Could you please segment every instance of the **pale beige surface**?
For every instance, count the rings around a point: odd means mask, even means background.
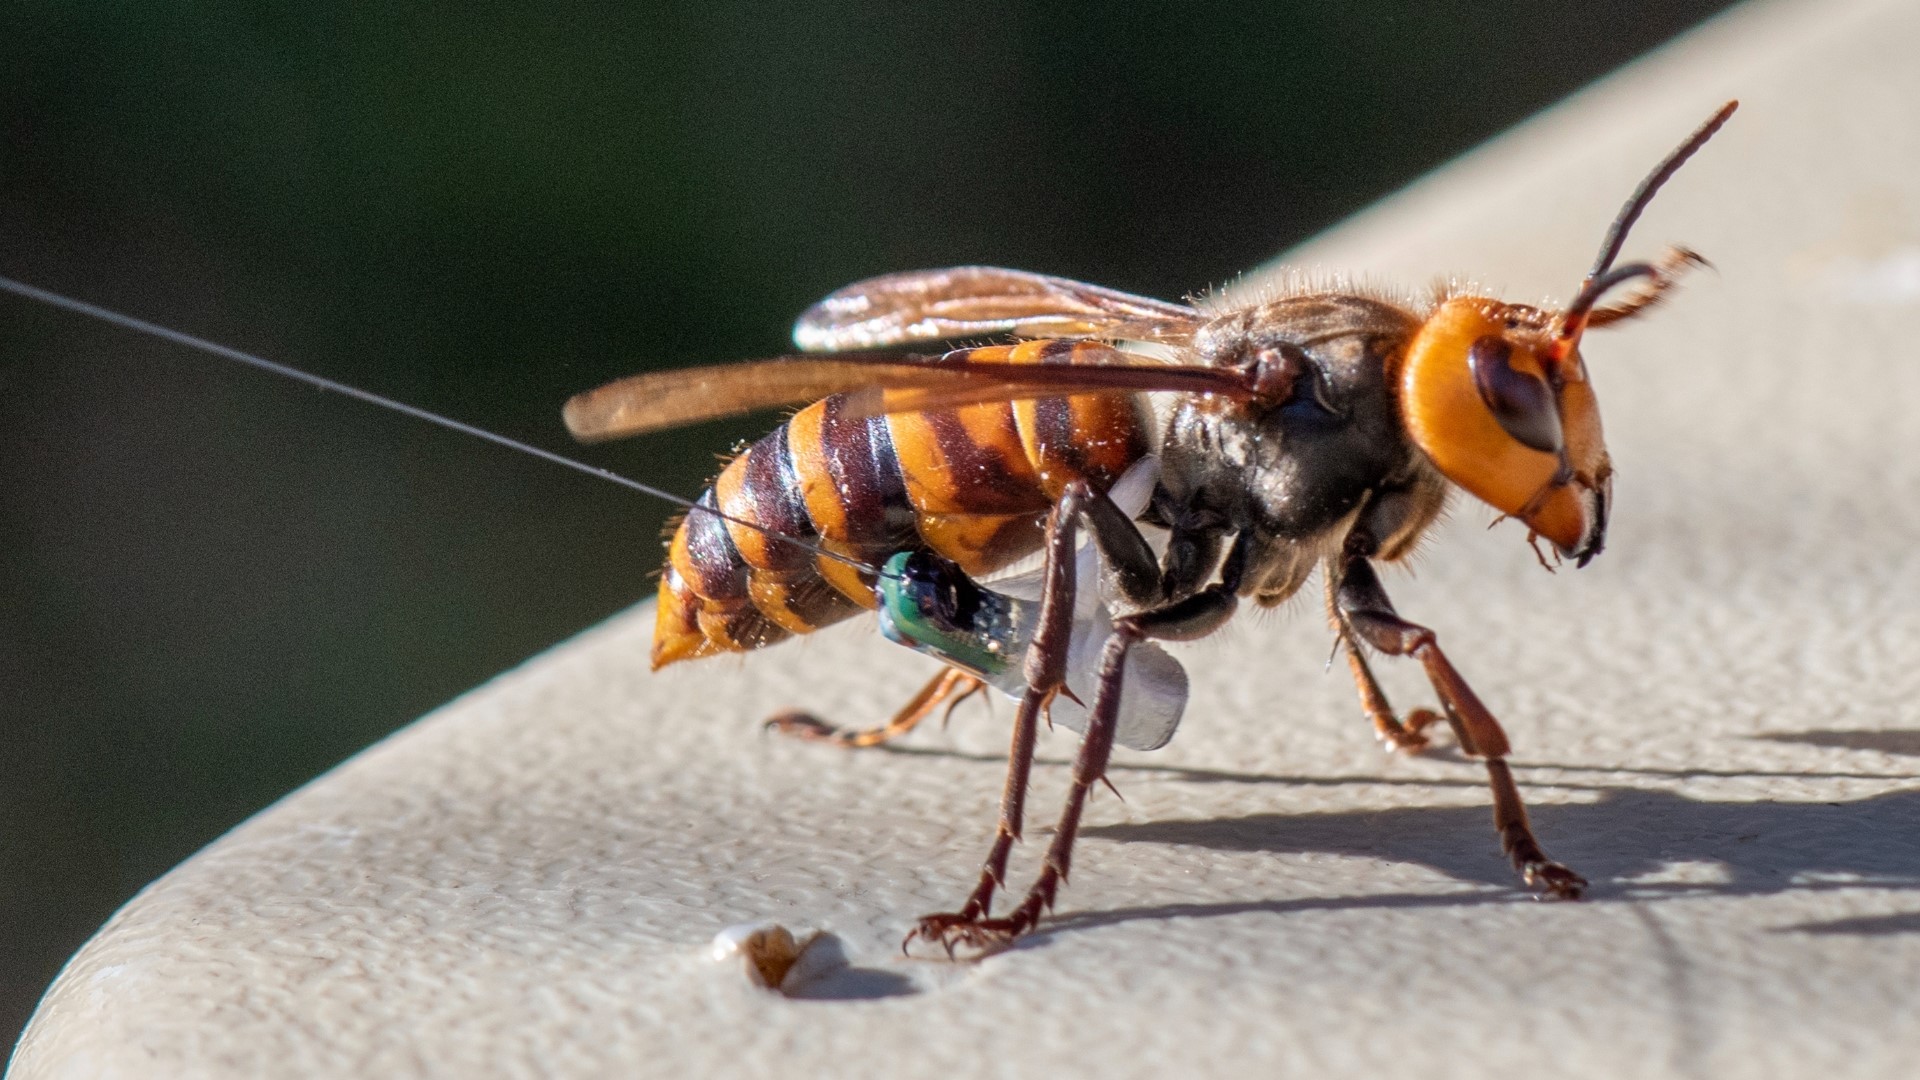
[[[1515,528],[1463,504],[1413,577],[1388,577],[1403,612],[1432,624],[1510,728],[1545,842],[1597,882],[1591,903],[1547,906],[1521,897],[1494,848],[1478,768],[1455,761],[1390,759],[1373,746],[1311,602],[1186,650],[1196,689],[1187,727],[1166,751],[1122,755],[1113,777],[1128,801],[1099,798],[1060,918],[1015,951],[966,967],[898,959],[910,917],[954,904],[970,883],[991,822],[1007,708],[916,737],[905,751],[850,754],[760,736],[756,718],[790,703],[853,719],[877,718],[924,677],[922,661],[855,629],[738,662],[645,673],[648,608],[636,609],[461,699],[261,815],[142,893],[74,960],[41,1008],[13,1063],[16,1077],[619,1075],[1187,1075],[1249,1066],[1292,1076],[1908,1076],[1920,1054],[1912,1004],[1920,959],[1920,615],[1914,607],[1920,571],[1920,361],[1911,342],[1920,304],[1920,6],[1809,1],[1740,11],[1324,238],[1299,257],[1386,283],[1467,270],[1521,300],[1571,291],[1612,211],[1646,166],[1726,96],[1746,107],[1646,216],[1629,254],[1684,240],[1718,263],[1655,319],[1587,343],[1620,474],[1610,550],[1587,571],[1542,574]],[[854,966],[788,1001],[706,957],[715,930],[762,916],[841,934]],[[1035,824],[1051,821],[1064,770],[1041,768]],[[1395,664],[1391,686],[1412,705],[1418,680]],[[1073,747],[1061,734],[1042,749],[1056,763]]]

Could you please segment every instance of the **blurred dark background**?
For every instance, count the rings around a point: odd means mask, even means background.
[[[350,5],[14,0],[0,16],[0,271],[565,451],[557,406],[570,393],[643,368],[777,354],[799,309],[840,284],[888,270],[989,261],[1175,298],[1252,267],[1720,9],[1721,1],[1445,4],[1270,2],[1209,12],[1183,3],[882,5],[637,5],[631,9]],[[462,690],[649,594],[666,507],[537,461],[76,317],[0,296],[0,1046],[7,1046],[65,957],[141,885],[278,796]],[[580,452],[591,460],[693,495],[723,449],[768,420]]]

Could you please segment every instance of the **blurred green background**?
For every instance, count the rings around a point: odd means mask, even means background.
[[[887,270],[990,261],[1175,298],[1246,270],[1716,11],[1721,1],[1446,4],[1272,2],[1212,10],[1184,3],[883,5],[355,5],[13,0],[0,15],[0,271],[566,451],[557,406],[570,393],[638,369],[780,353],[793,314],[837,285]],[[271,800],[449,697],[650,593],[665,507],[540,462],[75,317],[0,297],[0,1046],[8,1045],[63,959],[140,886]],[[580,452],[591,460],[692,495],[723,450],[768,420]]]

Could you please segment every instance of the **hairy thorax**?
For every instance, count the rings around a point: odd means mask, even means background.
[[[1298,588],[1319,560],[1334,553],[1357,518],[1385,514],[1382,554],[1390,558],[1406,549],[1438,512],[1445,484],[1401,431],[1389,370],[1418,323],[1417,314],[1379,299],[1331,294],[1292,297],[1235,311],[1210,322],[1193,339],[1197,362],[1222,367],[1277,365],[1292,382],[1291,392],[1276,405],[1254,405],[1201,396],[1179,399],[1165,416],[1161,446],[1162,474],[1154,514],[1174,531],[1250,532],[1254,555],[1242,592],[1264,603],[1277,603]]]

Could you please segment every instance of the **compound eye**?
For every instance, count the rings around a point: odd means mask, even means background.
[[[1488,335],[1475,340],[1468,351],[1468,361],[1479,395],[1504,430],[1524,446],[1547,453],[1558,453],[1564,445],[1561,423],[1551,389],[1541,377],[1515,370],[1511,365],[1512,346],[1501,337]]]

